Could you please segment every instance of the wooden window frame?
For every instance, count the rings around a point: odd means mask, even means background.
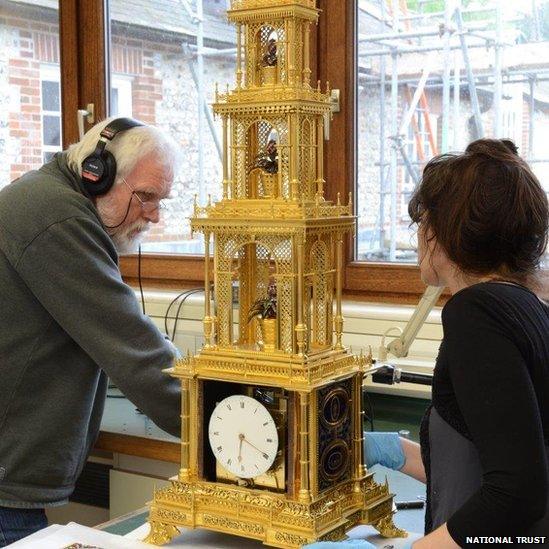
[[[341,110],[333,116],[329,140],[325,145],[326,199],[336,201],[338,192],[343,200],[352,192],[355,205],[356,159],[356,56],[357,0],[317,0],[321,13],[318,26],[313,33],[312,63],[313,81],[320,79],[323,85],[328,81],[332,89],[339,89]],[[61,61],[63,65],[61,80],[63,108],[63,125],[64,147],[77,140],[76,110],[94,102],[96,120],[103,119],[108,111],[107,81],[109,20],[105,0],[63,0],[60,4],[61,34]],[[408,303],[416,303],[424,290],[417,266],[392,263],[376,263],[355,261],[353,240],[350,235],[345,251],[344,294],[348,299]],[[148,253],[142,255],[140,263],[137,255],[120,257],[120,267],[124,280],[130,284],[137,284],[140,272],[144,286],[158,288],[183,288],[203,285],[204,261],[203,256],[175,255]],[[99,34],[92,29],[103,29]]]

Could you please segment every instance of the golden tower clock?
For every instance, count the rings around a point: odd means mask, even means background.
[[[333,203],[324,199],[323,154],[324,128],[330,117],[330,91],[310,86],[309,48],[311,27],[319,18],[316,0],[233,0],[227,17],[237,26],[236,89],[216,94],[214,110],[223,122],[223,165],[222,200],[204,207],[195,206],[191,229],[202,232],[205,240],[205,285],[204,346],[198,354],[178,361],[169,373],[182,381],[181,469],[168,488],[156,490],[150,510],[150,543],[163,544],[179,533],[177,527],[206,528],[261,540],[268,546],[295,548],[312,541],[345,539],[345,530],[359,523],[373,524],[386,537],[404,535],[392,522],[392,498],[387,485],[376,484],[363,465],[362,379],[371,357],[353,356],[342,344],[343,319],[341,309],[344,238],[355,228],[352,204]]]

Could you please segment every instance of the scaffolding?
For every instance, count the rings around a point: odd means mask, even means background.
[[[502,0],[493,0],[490,5],[479,8],[463,8],[461,0],[444,0],[444,11],[429,11],[435,0],[419,0],[415,2],[417,13],[409,13],[406,0],[377,0],[379,32],[369,32],[358,36],[358,82],[360,87],[377,87],[379,91],[379,184],[380,200],[375,229],[371,241],[379,243],[378,255],[388,248],[388,254],[381,259],[397,260],[397,201],[399,194],[399,170],[404,169],[415,185],[419,180],[419,168],[425,163],[424,140],[428,136],[432,155],[448,152],[452,147],[456,148],[459,138],[457,121],[460,113],[461,89],[465,89],[472,108],[472,139],[486,136],[478,93],[491,93],[493,114],[491,137],[502,137],[502,100],[504,83],[528,83],[526,91],[529,103],[528,138],[528,162],[549,162],[549,158],[533,158],[533,139],[535,128],[535,97],[537,83],[549,80],[549,60],[540,59],[536,66],[523,64],[504,69],[503,58],[505,50],[516,45],[508,29],[520,19],[511,17],[504,18]],[[439,140],[435,140],[429,125],[429,108],[426,91],[441,89],[441,119]],[[427,60],[421,71],[402,77],[400,68],[404,58],[409,64],[411,54],[427,54]],[[479,48],[484,50],[483,57],[491,58],[491,66],[487,68],[475,67],[472,58]],[[536,0],[531,3],[533,21],[537,21],[534,34],[534,42],[542,39]],[[372,17],[372,7],[376,1],[358,0],[359,10]],[[409,158],[410,143],[406,138],[411,129],[414,135],[412,140],[415,144],[419,161]],[[408,105],[399,118],[399,98],[401,90],[406,92]],[[386,234],[386,199],[390,195],[389,234]],[[442,60],[442,66],[437,72],[430,68],[435,57]],[[387,116],[387,92],[390,92],[390,108]],[[358,237],[356,242],[358,258]]]

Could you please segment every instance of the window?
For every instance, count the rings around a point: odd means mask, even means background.
[[[235,62],[236,30],[226,20],[227,2],[216,0],[200,0],[196,2],[181,2],[177,0],[130,2],[123,0],[110,0],[111,32],[110,55],[111,86],[110,115],[129,115],[157,126],[170,134],[181,146],[184,151],[183,165],[175,180],[170,200],[160,222],[152,227],[142,247],[143,251],[176,254],[203,254],[203,243],[201,235],[191,238],[188,218],[192,213],[194,198],[204,205],[211,195],[212,200],[220,198],[222,178],[221,169],[221,126],[214,120],[211,107],[214,97],[216,81],[221,88],[234,80]],[[149,17],[152,10],[155,18]],[[131,101],[126,98],[131,94]]]
[[[43,162],[47,162],[53,157],[54,153],[62,149],[61,124],[60,72],[58,65],[43,65],[40,70],[41,84],[41,98],[42,140]]]
[[[334,201],[354,191],[359,224],[357,238],[349,244],[346,254],[345,288],[348,293],[374,299],[415,302],[424,289],[414,265],[412,234],[408,231],[407,204],[415,184],[397,147],[393,160],[390,136],[397,133],[420,81],[421,70],[405,75],[407,53],[399,53],[396,68],[396,131],[391,131],[391,55],[381,55],[393,47],[417,49],[428,46],[435,60],[444,55],[445,35],[432,34],[444,17],[445,1],[317,0],[321,13],[313,47],[313,81],[318,79],[341,91],[341,112],[334,114],[330,141],[325,143],[325,173],[327,198]],[[202,204],[211,193],[214,200],[221,186],[215,123],[209,116],[215,82],[233,84],[235,31],[224,22],[225,1],[182,2],[169,0],[154,3],[110,1],[110,74],[131,79],[132,115],[156,124],[173,134],[188,155],[186,168],[178,175],[170,212],[148,246],[142,264],[142,275],[152,286],[202,283],[204,264],[200,256],[201,240],[190,238],[188,219],[195,193]],[[500,107],[501,133],[505,124],[506,85],[523,84],[522,128],[531,128],[522,135],[521,152],[527,156],[542,181],[549,181],[543,174],[549,167],[544,146],[548,132],[546,121],[546,69],[530,67],[527,61],[547,59],[547,0],[535,2],[537,13],[532,13],[532,3],[503,4],[503,31],[516,31],[512,40],[506,35],[496,60],[504,67]],[[462,149],[459,139],[474,130],[475,120],[470,109],[470,94],[457,31],[450,35],[450,63],[431,67],[424,90],[403,133],[404,148],[417,172],[434,153],[456,146]],[[478,36],[494,34],[496,23],[493,0],[463,1],[463,21],[473,29],[465,35],[469,51],[483,51],[488,66],[473,68],[481,117],[488,136],[493,127],[492,99],[500,97],[494,77],[496,58],[494,44]],[[84,51],[98,47],[103,39],[103,16],[100,5],[90,0],[77,0],[82,6],[80,20],[83,31]],[[98,67],[88,69],[83,78],[89,90],[73,107],[78,108],[93,100],[98,118],[108,114],[104,91],[102,50],[98,49]],[[396,18],[390,7],[399,3],[397,32],[420,33],[420,37],[378,37],[374,43],[361,40],[365,36],[392,33]],[[512,56],[525,50],[525,43],[532,53],[523,63],[528,70],[521,76],[512,71]],[[136,282],[137,258],[124,256],[120,263],[127,281]],[[449,101],[443,85],[444,70],[450,69]],[[381,136],[381,104],[384,109],[384,132]],[[395,178],[390,178],[391,165],[396,161]],[[205,17],[200,31],[199,7]],[[378,95],[384,89],[383,103]],[[451,85],[457,75],[458,85]]]
[[[110,112],[111,116],[126,117],[133,117],[132,81],[132,77],[124,75],[119,75],[113,74],[111,77]]]
[[[59,22],[58,1],[51,1],[46,3],[1,1],[2,17],[0,21],[0,104],[0,155],[3,160],[0,166],[0,187],[4,186],[28,171],[37,168],[55,151],[61,148],[60,120],[61,112],[59,89]]]
[[[530,162],[541,181],[548,182],[549,154],[538,145],[549,130],[549,47],[548,2],[506,3],[489,0],[482,2],[443,0],[358,0],[357,51],[357,196],[358,230],[354,253],[358,261],[412,263],[417,261],[413,232],[407,212],[408,202],[425,164],[433,155],[453,150],[463,150],[470,141],[480,137],[509,137],[515,141],[522,156]]]

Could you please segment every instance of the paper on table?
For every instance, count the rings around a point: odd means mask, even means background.
[[[15,549],[62,549],[77,543],[94,546],[101,549],[150,549],[151,546],[136,540],[130,540],[123,537],[80,525],[76,523],[70,523],[65,526],[53,525],[11,545],[9,547]]]

